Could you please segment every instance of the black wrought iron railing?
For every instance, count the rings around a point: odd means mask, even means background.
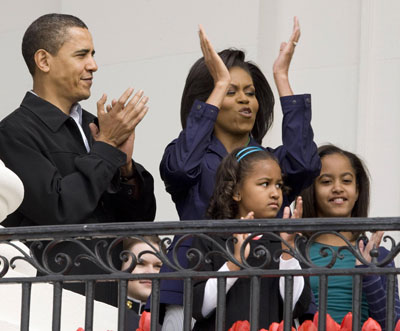
[[[251,330],[259,330],[258,321],[260,298],[259,287],[261,277],[285,277],[284,330],[290,330],[292,317],[293,277],[298,275],[309,276],[319,276],[319,330],[324,330],[327,307],[327,280],[330,275],[351,275],[353,279],[353,330],[361,330],[361,311],[362,277],[371,274],[387,275],[386,293],[386,330],[394,330],[396,319],[395,311],[396,277],[400,273],[400,269],[387,266],[399,254],[400,246],[391,234],[384,237],[389,253],[383,260],[378,258],[378,249],[371,249],[371,262],[367,262],[359,251],[358,245],[353,245],[342,236],[338,231],[400,231],[400,217],[390,218],[309,219],[289,220],[274,219],[268,220],[226,220],[171,222],[95,224],[8,228],[0,229],[0,287],[6,284],[20,284],[22,289],[20,330],[29,330],[31,302],[31,286],[35,283],[49,283],[54,284],[52,330],[59,330],[62,311],[61,298],[64,284],[73,283],[85,284],[86,303],[85,316],[85,331],[90,331],[93,327],[94,288],[96,283],[114,281],[118,282],[118,330],[125,331],[125,309],[128,281],[138,279],[152,279],[151,311],[152,331],[156,330],[159,318],[160,281],[164,279],[184,279],[184,330],[190,330],[193,305],[193,281],[213,277],[218,279],[218,293],[216,315],[216,330],[227,330],[231,325],[225,325],[226,277],[249,277],[251,294],[250,315]],[[246,242],[258,234],[268,235],[280,240],[279,232],[314,233],[307,239],[301,236],[297,237],[295,247],[286,251],[298,259],[304,267],[300,270],[286,270],[268,269],[268,265],[279,257],[281,252],[269,252],[266,247],[258,246],[250,253],[260,259],[259,265],[250,265],[245,261],[239,264],[228,244],[224,246],[218,244],[218,254],[226,259],[240,266],[241,270],[233,272],[202,271],[202,267],[209,262],[210,254],[205,255],[197,249],[190,249],[187,255],[191,262],[189,267],[180,265],[176,251],[172,252],[172,259],[168,258],[166,252],[158,249],[154,254],[174,271],[157,274],[130,274],[140,257],[126,251],[120,252],[120,244],[127,236],[140,239],[156,249],[144,236],[151,235],[172,236],[181,235],[180,243],[189,238],[200,237],[205,241],[215,242],[215,236],[224,235],[230,236],[234,233],[251,233]],[[324,267],[314,265],[310,257],[310,247],[318,235],[328,233],[342,238],[347,244],[336,252],[328,248],[321,249],[320,254],[330,253],[330,262]],[[331,269],[331,266],[340,258],[342,250],[347,250],[366,266],[362,268]],[[13,277],[8,275],[17,260],[30,264],[39,272],[36,277]],[[92,263],[102,270],[101,274],[89,275],[69,274],[72,267],[79,269],[81,261]],[[119,261],[132,257],[132,262],[127,272],[122,272],[118,263],[112,257],[116,250]],[[1,255],[4,246],[13,246],[19,253],[11,258]],[[59,250],[67,243],[78,248],[79,253],[70,256],[68,251]],[[14,241],[21,241],[31,248],[28,254],[15,245]],[[167,246],[171,244],[170,237],[164,237],[163,241]],[[59,266],[55,271],[54,265]]]

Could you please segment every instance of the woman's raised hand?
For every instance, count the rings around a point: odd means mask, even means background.
[[[214,88],[206,102],[219,108],[220,108],[225,97],[228,89],[230,85],[231,79],[229,71],[219,55],[214,49],[211,43],[206,35],[203,27],[199,24],[199,30],[200,44],[202,52],[204,57],[205,63],[214,81]]]
[[[230,84],[231,78],[228,70],[226,66],[219,55],[214,49],[203,28],[202,25],[199,25],[199,32],[200,44],[201,48],[205,61],[205,63],[210,73],[213,78],[215,85],[223,83],[224,84]]]
[[[300,28],[298,18],[294,16],[294,21],[293,30],[288,42],[281,42],[279,54],[277,58],[274,63],[273,68],[274,75],[280,74],[283,75],[288,75],[289,68],[295,49],[300,37]]]
[[[273,68],[274,79],[280,96],[294,95],[291,89],[288,79],[288,74],[291,61],[297,44],[300,37],[300,28],[298,18],[294,16],[294,21],[293,30],[288,42],[281,42],[279,54],[277,58],[274,63]]]

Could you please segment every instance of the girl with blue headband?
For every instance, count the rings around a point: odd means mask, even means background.
[[[259,147],[254,146],[241,149],[237,149],[223,159],[217,171],[215,187],[206,216],[212,219],[255,219],[274,218],[281,208],[283,201],[283,182],[281,170],[277,160],[273,154]],[[264,259],[256,254],[256,247],[264,247],[273,257],[279,250],[288,248],[276,237],[266,234],[250,239],[248,233],[234,235],[237,241],[235,243],[226,236],[212,236],[213,241],[200,237],[195,237],[191,246],[209,258],[203,265],[203,271],[236,271],[241,270],[239,266],[226,258],[224,254],[215,254],[222,251],[220,247],[229,247],[238,263],[243,264],[240,254],[241,247],[247,238],[244,256],[248,264],[254,267],[262,265]],[[216,308],[217,300],[217,278],[194,280],[193,315],[197,321],[193,330],[199,331],[204,330],[211,331],[215,329]],[[280,322],[283,317],[284,280],[276,277],[260,277],[259,324],[258,328],[268,328],[272,322]],[[229,328],[236,320],[249,320],[251,295],[250,284],[250,278],[228,278],[226,284],[226,310],[225,329]],[[311,292],[308,281],[301,277],[295,277],[293,287],[293,317],[299,317],[306,311],[311,300]],[[301,269],[299,262],[287,253],[282,253],[279,263],[273,259],[261,268],[265,269]],[[292,218],[302,217],[302,201],[299,196]],[[280,234],[293,247],[295,234]],[[284,218],[289,218],[289,207],[285,207]]]
[[[245,53],[239,50],[227,49],[217,54],[202,27],[200,27],[200,42],[203,55],[191,68],[186,81],[181,102],[181,120],[183,128],[177,139],[173,140],[166,148],[160,166],[161,177],[175,204],[181,220],[196,220],[205,219],[206,210],[214,188],[216,171],[224,156],[236,148],[254,146],[261,147],[262,141],[273,121],[274,96],[266,78],[259,68],[253,63],[245,60]],[[295,18],[293,32],[288,42],[281,43],[279,55],[274,64],[274,78],[279,94],[283,113],[282,134],[283,145],[275,149],[265,148],[276,156],[291,188],[291,195],[284,195],[282,206],[287,206],[301,190],[311,184],[320,171],[320,164],[311,126],[311,98],[308,94],[294,95],[289,83],[288,74],[290,63],[300,36],[300,30],[297,18]],[[183,297],[183,282],[176,280],[161,281],[161,291],[160,302],[171,306],[167,307],[167,313],[173,309],[182,311]],[[186,253],[192,242],[187,240],[178,248],[178,256],[182,266],[187,265]],[[181,329],[179,322],[171,322],[171,330]],[[170,322],[166,319],[163,327],[165,331]],[[165,265],[161,272],[170,270]],[[277,216],[283,216],[281,210]]]

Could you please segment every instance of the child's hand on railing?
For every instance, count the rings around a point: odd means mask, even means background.
[[[377,231],[373,233],[372,234],[366,246],[362,240],[359,241],[359,249],[364,259],[369,263],[371,262],[371,257],[370,253],[372,249],[380,247],[380,243],[384,234],[384,231]],[[362,265],[362,263],[358,260],[356,260],[356,265]]]

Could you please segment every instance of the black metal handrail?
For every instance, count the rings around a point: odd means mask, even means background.
[[[240,233],[262,231],[290,231],[300,232],[311,231],[335,231],[340,229],[340,231],[372,231],[381,230],[385,231],[396,230],[400,230],[400,217],[376,217],[374,218],[306,218],[293,220],[285,219],[260,219],[248,221],[244,220],[212,220],[190,221],[140,222],[128,223],[130,222],[111,223],[35,226],[26,227],[6,228],[0,229],[0,240],[40,240],[72,237],[93,238],[122,236],[140,234],[153,235],[151,234],[162,235],[190,234],[194,231],[205,233],[222,233],[233,232]]]
[[[121,271],[112,261],[111,256],[125,237],[135,237],[149,243],[143,236],[148,235],[181,235],[180,243],[192,237],[200,237],[204,240],[214,241],[214,236],[236,233],[268,234],[279,240],[278,232],[307,232],[330,233],[340,236],[339,231],[396,231],[400,230],[400,217],[372,218],[324,219],[320,218],[291,220],[274,219],[262,220],[212,220],[206,221],[122,223],[91,224],[25,227],[0,229],[0,244],[13,245],[12,241],[17,240],[28,244],[31,250],[29,255],[22,252],[9,260],[0,254],[0,284],[13,283],[22,284],[21,330],[29,330],[29,315],[30,287],[32,283],[49,282],[55,284],[54,288],[55,298],[61,296],[62,284],[78,282],[86,284],[87,305],[85,331],[91,330],[93,319],[93,282],[116,280],[119,284],[120,307],[124,307],[127,289],[127,281],[135,279],[153,279],[152,304],[152,331],[156,329],[159,311],[159,301],[160,279],[183,279],[185,283],[185,330],[189,330],[191,316],[192,284],[194,279],[214,277],[219,279],[219,288],[223,288],[226,277],[249,277],[253,280],[252,292],[257,293],[257,280],[261,277],[285,277],[286,288],[284,317],[286,321],[292,320],[291,308],[293,276],[300,275],[308,276],[315,275],[320,276],[320,291],[322,295],[319,304],[319,324],[322,331],[325,324],[326,301],[323,299],[327,284],[326,276],[339,275],[350,275],[354,278],[353,301],[353,330],[360,330],[360,314],[361,276],[369,274],[386,274],[388,281],[388,290],[386,330],[394,329],[395,320],[394,312],[395,277],[400,274],[400,269],[387,267],[387,263],[393,260],[400,250],[400,246],[390,235],[384,238],[390,244],[388,257],[378,263],[377,250],[371,250],[372,263],[366,262],[355,245],[348,244],[344,247],[367,266],[366,268],[332,269],[329,264],[325,267],[316,266],[311,261],[308,248],[317,235],[313,235],[306,241],[301,236],[297,238],[295,247],[287,251],[307,267],[300,270],[286,270],[266,269],[237,262],[228,246],[218,248],[226,259],[240,265],[241,270],[233,272],[201,271],[201,266],[208,262],[206,257],[196,250],[189,252],[193,263],[188,267],[180,265],[175,253],[173,259],[169,259],[163,250],[157,250],[155,254],[174,271],[160,274],[132,274]],[[22,260],[34,266],[40,275],[33,277],[5,277],[16,260]],[[60,270],[54,270],[49,262],[52,251],[64,242],[77,247],[82,251],[78,256],[69,257],[67,251],[58,256],[58,262],[62,266]],[[100,267],[103,273],[94,275],[68,275],[71,266],[83,259],[88,260]],[[53,329],[58,330],[61,311],[60,300],[55,300],[53,307]],[[258,330],[257,319],[257,307],[252,306],[251,311],[251,330]],[[124,251],[120,256],[122,260],[133,257],[129,272],[135,267],[138,257]],[[261,247],[258,252],[261,259],[275,259],[281,254],[274,256]],[[124,330],[124,320],[125,308],[119,310],[119,330]],[[218,302],[224,302],[225,293],[218,291]],[[224,317],[224,308],[218,307],[216,315]],[[218,321],[218,330],[225,330],[229,327]],[[340,250],[338,255],[332,252],[331,265],[340,255]],[[168,245],[172,242],[167,236],[162,241]],[[89,248],[87,243],[94,240],[96,244]],[[40,257],[34,255],[38,249],[42,250]],[[290,329],[290,323],[285,323],[285,331]],[[264,260],[263,264],[268,264],[270,260]]]

